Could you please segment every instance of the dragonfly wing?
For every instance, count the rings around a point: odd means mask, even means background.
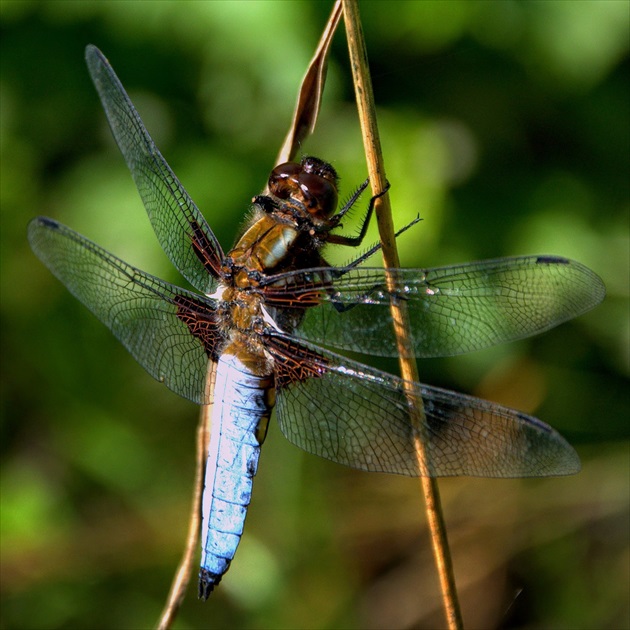
[[[100,98],[113,134],[130,170],[161,246],[174,265],[193,286],[205,294],[213,292],[224,255],[218,241],[204,218],[157,148],[121,83],[104,55],[95,47],[91,45],[86,48],[86,59],[89,71]]]
[[[154,377],[163,382],[176,393],[198,403],[207,402],[204,392],[209,357],[214,358],[211,348],[216,347],[221,340],[214,318],[214,307],[211,301],[162,281],[127,264],[72,230],[48,218],[40,217],[29,222],[28,237],[33,251],[60,281],[112,331],[141,365]],[[202,332],[195,335],[191,334],[193,319],[198,321],[197,330]]]
[[[605,293],[603,282],[594,272],[579,263],[564,258],[548,256],[529,256],[484,261],[433,269],[393,269],[396,286],[394,292],[387,290],[384,269],[356,268],[345,270],[316,269],[282,275],[288,306],[321,304],[307,309],[296,334],[308,340],[337,348],[381,356],[398,356],[389,309],[391,299],[406,303],[408,307],[413,351],[416,357],[450,356],[473,351],[540,333],[591,309],[603,300]],[[265,291],[270,301],[281,295],[282,284],[278,275]]]
[[[408,401],[403,390],[403,381],[397,377],[375,370],[289,337],[273,336],[269,347],[276,364],[277,417],[282,431],[291,442],[311,453],[357,469],[417,476],[422,473],[414,443],[421,437],[410,421]],[[573,448],[554,430],[537,419],[488,401],[425,385],[413,384],[412,395],[417,400],[422,399],[425,416],[424,430],[431,476],[529,477],[572,474],[580,469],[579,459]]]

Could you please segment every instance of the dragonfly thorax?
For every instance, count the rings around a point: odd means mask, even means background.
[[[299,234],[296,227],[281,220],[275,215],[262,214],[258,216],[252,224],[246,231],[228,255],[232,268],[241,269],[249,271],[267,272],[280,266],[289,254]],[[243,274],[236,274],[236,279],[242,287]]]

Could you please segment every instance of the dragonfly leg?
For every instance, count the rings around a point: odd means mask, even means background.
[[[371,198],[364,218],[362,224],[360,232],[357,236],[353,237],[331,234],[327,239],[328,243],[338,244],[353,247],[360,246],[366,234],[373,211],[376,200],[388,192],[391,185],[387,182],[385,189]],[[349,201],[341,210],[341,211],[332,217],[330,221],[335,223],[334,227],[338,227],[340,220],[348,211],[356,201],[367,185],[369,180],[366,180]]]

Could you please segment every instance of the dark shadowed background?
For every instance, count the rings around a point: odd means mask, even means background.
[[[134,265],[176,283],[183,283],[159,248],[124,163],[113,142],[83,60],[85,44],[97,44],[108,57],[168,161],[228,249],[252,197],[261,190],[289,122],[298,85],[331,5],[327,2],[4,2],[0,5],[2,268],[2,628],[146,628],[156,622],[183,544],[192,479],[196,408],[148,377],[105,328],[58,283],[32,254],[25,239],[28,219],[43,213],[71,226]],[[583,470],[577,477],[549,480],[448,479],[440,483],[465,621],[470,628],[628,628],[629,504],[628,395],[629,156],[628,3],[604,0],[597,2],[362,2],[362,9],[396,223],[400,227],[419,214],[424,220],[399,241],[404,266],[430,266],[508,255],[543,253],[576,258],[600,273],[608,288],[606,303],[590,313],[540,337],[457,358],[419,362],[421,380],[499,401],[536,415],[563,433],[582,456]],[[243,542],[229,573],[207,603],[198,603],[192,586],[176,628],[433,628],[443,623],[417,480],[356,472],[303,453],[288,443],[273,423],[263,453]],[[342,198],[366,177],[343,32],[336,36],[320,124],[303,150],[333,162],[342,177]],[[331,251],[331,260],[343,262],[352,255]],[[395,361],[377,365],[395,371]]]

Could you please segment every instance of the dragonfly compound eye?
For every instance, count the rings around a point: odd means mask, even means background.
[[[299,175],[302,170],[302,166],[296,163],[289,162],[279,165],[274,168],[271,173],[268,182],[270,193],[281,199],[287,199],[293,194],[299,191],[299,186],[298,179]]]
[[[335,184],[318,174],[305,172],[299,175],[300,188],[304,202],[309,212],[321,219],[327,218],[333,213],[337,205],[337,192]]]

